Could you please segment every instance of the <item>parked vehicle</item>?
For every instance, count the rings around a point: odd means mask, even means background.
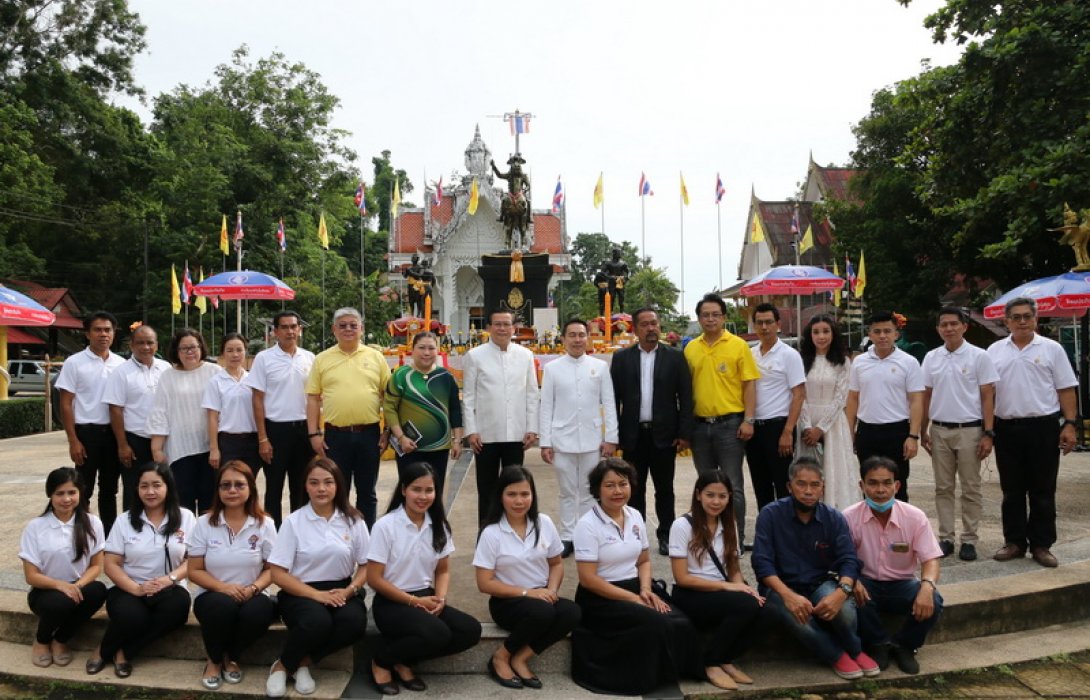
[[[8,363],[8,371],[10,378],[8,393],[14,395],[19,392],[26,393],[36,393],[43,394],[45,390],[45,383],[46,363],[38,360],[13,360]],[[59,372],[60,364],[51,366],[51,385],[56,379]]]

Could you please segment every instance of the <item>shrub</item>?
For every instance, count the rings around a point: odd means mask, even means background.
[[[43,419],[45,408],[45,396],[40,396],[20,398],[13,398],[6,401],[0,401],[0,438],[7,438],[43,432]]]

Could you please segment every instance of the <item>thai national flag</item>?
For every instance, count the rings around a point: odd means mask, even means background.
[[[849,290],[854,295],[856,288],[857,278],[855,270],[850,260],[847,256],[845,257],[846,263],[846,273]]]
[[[367,212],[366,203],[366,189],[364,183],[361,181],[356,191],[354,201],[359,211],[361,216],[366,216]]]
[[[793,213],[790,226],[790,232],[793,234],[798,235],[801,231],[798,212],[798,207],[796,206]]]
[[[234,237],[234,244],[236,248],[241,248],[244,235],[241,216],[241,212],[238,212],[235,232]]]
[[[716,204],[719,204],[725,194],[725,189],[720,176],[717,172],[716,197]]]
[[[649,181],[646,179],[645,175],[642,171],[639,186],[639,196],[641,197],[647,195],[653,196],[653,192],[650,185]]]
[[[507,118],[509,124],[511,135],[518,134],[528,133],[530,129],[530,116],[516,115],[509,115]]]
[[[281,252],[286,251],[286,234],[282,217],[279,222],[278,228],[276,233],[278,242]]]
[[[563,203],[563,194],[560,176],[558,178],[552,202],[552,213],[558,213]]]
[[[193,284],[188,265],[188,261],[186,263],[184,271],[182,288],[180,292],[181,300],[183,304],[189,304],[191,299]]]
[[[442,176],[437,183],[436,188],[436,193],[433,200],[433,207],[437,207],[441,204],[443,196],[442,181]]]

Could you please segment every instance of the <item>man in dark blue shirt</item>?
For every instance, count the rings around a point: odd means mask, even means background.
[[[771,614],[785,625],[795,637],[842,678],[855,679],[880,674],[879,665],[863,652],[859,635],[853,591],[859,571],[859,563],[846,521],[841,513],[821,502],[824,486],[823,471],[814,459],[801,457],[789,467],[788,496],[770,503],[761,510],[757,520],[752,563]]]

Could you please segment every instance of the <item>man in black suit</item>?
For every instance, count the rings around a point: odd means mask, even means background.
[[[688,449],[694,428],[692,386],[688,364],[680,351],[659,343],[660,327],[657,313],[649,308],[641,308],[632,315],[638,344],[613,354],[611,371],[619,424],[619,442],[624,458],[636,468],[638,475],[637,483],[633,484],[630,504],[646,518],[646,484],[649,473],[655,484],[655,509],[658,520],[657,531],[660,555],[668,555],[669,531],[674,519],[674,495],[673,486],[676,454],[680,450]]]

